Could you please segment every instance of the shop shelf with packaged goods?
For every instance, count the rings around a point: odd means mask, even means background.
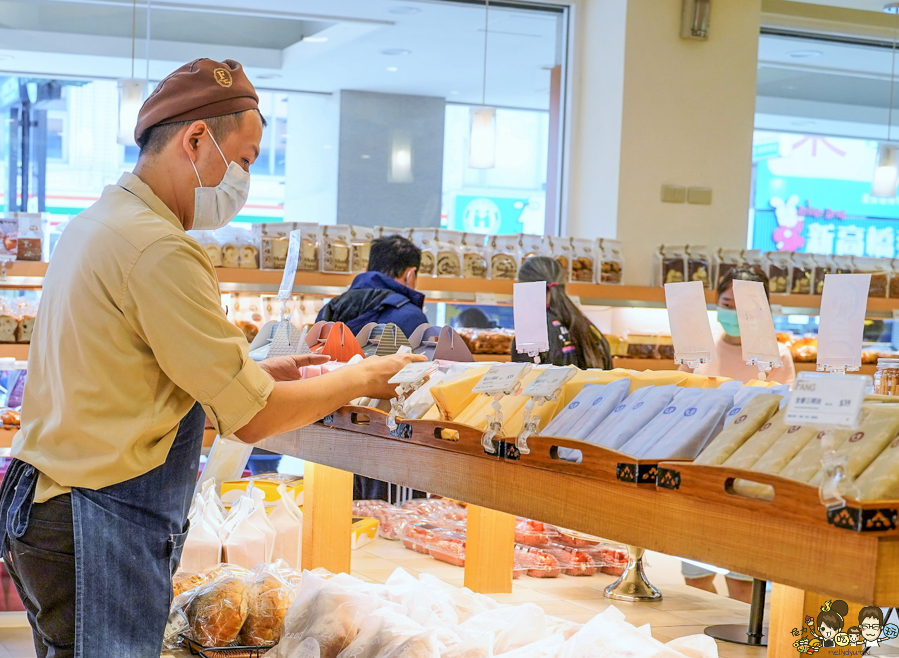
[[[615,356],[613,359],[613,365],[618,368],[622,368],[641,371],[646,370],[676,370],[679,366],[671,359],[645,359]],[[794,367],[797,372],[808,371],[816,371],[816,362],[798,362],[794,361]],[[853,374],[872,375],[876,372],[876,364],[862,364],[860,370]]]

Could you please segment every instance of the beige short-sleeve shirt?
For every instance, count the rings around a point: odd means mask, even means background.
[[[244,333],[226,319],[213,266],[199,243],[185,232],[178,219],[139,177],[125,172],[117,184],[106,187],[98,201],[71,221],[60,238],[47,272],[30,348],[27,384],[24,391],[21,429],[14,439],[12,455],[41,471],[35,501],[40,503],[73,487],[97,489],[137,477],[164,463],[181,420],[198,400],[222,436],[241,428],[266,405],[274,381],[250,358]]]

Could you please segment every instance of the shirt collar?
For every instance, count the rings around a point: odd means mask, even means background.
[[[174,214],[169,207],[164,204],[155,194],[150,187],[134,174],[129,172],[124,172],[117,183],[117,185],[132,193],[142,201],[154,212],[177,227],[183,230],[183,226],[180,221]]]

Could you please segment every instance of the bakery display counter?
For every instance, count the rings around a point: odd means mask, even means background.
[[[472,586],[484,579],[484,569],[502,562],[506,537],[503,520],[510,515],[531,518],[656,551],[693,559],[778,583],[772,604],[771,656],[795,652],[789,629],[801,622],[803,611],[813,605],[818,592],[852,602],[889,606],[899,601],[899,537],[896,533],[856,532],[827,523],[825,508],[806,497],[793,503],[788,495],[770,503],[738,501],[728,490],[727,480],[710,485],[713,495],[695,495],[695,488],[686,485],[665,490],[624,481],[609,469],[609,462],[595,461],[586,453],[582,464],[558,464],[554,439],[534,440],[530,457],[519,459],[502,444],[494,454],[485,453],[480,444],[480,432],[460,431],[446,423],[401,423],[394,437],[377,436],[378,424],[357,414],[355,430],[317,425],[266,440],[261,447],[307,460],[307,512],[304,536],[311,546],[304,554],[304,567],[322,566],[343,571],[349,568],[349,548],[337,548],[346,542],[342,528],[351,521],[352,472],[468,502],[483,517],[482,532],[469,535],[467,552],[481,554],[480,566],[472,559],[466,563],[466,584]],[[310,492],[310,487],[326,491],[325,498]]]
[[[613,363],[616,368],[622,368],[641,371],[649,369],[656,370],[675,370],[680,367],[671,359],[642,359],[617,356],[613,358]],[[798,362],[794,361],[794,367],[797,372],[808,371],[816,371],[816,362]],[[860,369],[856,374],[869,375],[873,376],[876,370],[876,365],[872,364],[863,364]]]

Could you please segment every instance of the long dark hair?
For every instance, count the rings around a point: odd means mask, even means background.
[[[543,256],[534,256],[525,260],[519,271],[519,281],[524,282],[546,281],[549,293],[549,311],[558,317],[567,328],[573,344],[588,368],[612,369],[612,362],[608,343],[601,333],[577,307],[566,294],[567,274],[556,260]]]

